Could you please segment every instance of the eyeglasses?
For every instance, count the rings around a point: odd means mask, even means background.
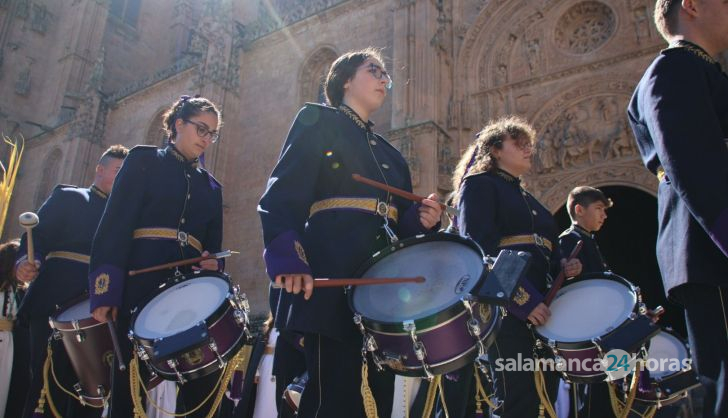
[[[392,88],[393,82],[391,77],[388,72],[378,65],[370,62],[366,71],[373,75],[376,79],[381,80],[386,78],[387,82],[386,87],[388,90]]]
[[[216,130],[210,130],[204,125],[197,122],[186,119],[182,119],[186,123],[190,123],[196,127],[196,131],[198,136],[204,138],[209,136],[211,143],[215,143],[219,138],[219,132]]]

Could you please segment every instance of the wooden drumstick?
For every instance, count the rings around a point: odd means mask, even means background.
[[[422,283],[427,280],[422,276],[417,276],[415,277],[387,278],[340,278],[336,279],[324,278],[314,278],[314,288],[339,287],[351,286],[370,285],[379,285],[403,283]],[[278,289],[285,288],[284,284],[280,286],[273,284],[273,289]]]
[[[549,306],[555,297],[557,292],[562,286],[565,280],[565,269],[562,269],[557,277],[554,281],[543,303],[547,306]],[[583,241],[579,240],[569,256],[567,262],[577,257],[579,253],[583,246]]]
[[[390,193],[415,202],[421,202],[427,197],[420,196],[388,185],[362,176],[355,173],[351,177],[356,181],[386,191]],[[442,210],[453,216],[457,216],[458,212],[456,208],[440,203],[439,204]]]
[[[227,250],[217,253],[210,254],[206,256],[201,256],[158,265],[142,269],[129,271],[127,275],[132,276],[144,273],[175,268],[180,266],[199,263],[204,260],[213,259],[217,259],[229,257],[234,254],[240,254],[236,251]]]
[[[122,372],[126,370],[126,366],[123,359],[120,346],[116,332],[116,329],[111,310],[107,311],[107,322],[112,339],[112,343],[117,360],[119,369]]]
[[[32,233],[32,229],[39,224],[39,218],[35,213],[31,212],[24,212],[19,217],[19,222],[22,227],[26,230],[27,254],[27,259],[30,264],[34,265],[34,249]]]

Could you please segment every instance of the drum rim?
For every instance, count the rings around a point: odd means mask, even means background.
[[[74,331],[88,329],[105,324],[95,320],[90,312],[88,317],[77,320],[78,328],[75,328],[73,324],[74,320],[67,321],[57,319],[61,314],[70,308],[90,298],[87,290],[84,292],[68,300],[62,304],[55,310],[53,315],[49,317],[49,322],[52,328],[59,331]]]
[[[134,339],[140,342],[144,342],[150,345],[158,339],[168,337],[177,333],[159,337],[140,336],[135,327],[138,317],[149,302],[169,288],[180,283],[200,277],[204,277],[213,276],[223,280],[228,284],[228,297],[231,293],[233,287],[228,274],[215,271],[206,270],[202,270],[192,273],[170,278],[161,285],[137,305],[132,311],[132,315],[129,324],[130,333]],[[204,319],[205,324],[210,327],[219,321],[224,315],[227,308],[233,306],[229,303],[222,303],[213,311],[211,315]],[[190,329],[191,327],[179,332],[183,332]],[[229,302],[229,297],[224,299]]]
[[[391,244],[374,254],[356,270],[355,277],[360,277],[377,262],[393,253],[414,245],[434,241],[446,241],[457,242],[469,246],[477,252],[484,261],[485,255],[480,246],[472,239],[448,232],[439,232],[431,234],[417,235]],[[442,310],[414,320],[416,326],[422,326],[427,329],[432,328],[444,320],[452,319],[466,309],[461,303],[455,303]],[[378,328],[385,332],[392,332],[396,333],[403,332],[402,321],[384,321],[368,318],[355,309],[353,300],[356,288],[352,288],[347,293],[349,307],[355,315],[361,315],[362,319],[369,324],[376,322]],[[475,282],[474,288],[480,283],[487,274],[487,269],[484,267],[480,277]]]
[[[557,298],[561,291],[569,286],[589,280],[594,279],[604,279],[614,281],[625,285],[635,293],[635,303],[630,313],[636,313],[639,311],[640,297],[640,292],[638,287],[625,278],[610,271],[600,272],[587,273],[577,280],[566,282],[562,288],[557,293]],[[562,341],[554,340],[557,349],[567,351],[579,351],[591,349],[596,347],[590,338],[589,340],[583,340],[566,342]],[[539,332],[540,326],[532,326],[531,328],[535,336],[542,341],[546,343],[552,340]],[[598,337],[604,337],[610,335],[623,327],[630,316],[626,316],[619,325],[609,332]]]

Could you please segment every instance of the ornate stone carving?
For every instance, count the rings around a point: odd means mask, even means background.
[[[438,179],[438,189],[443,190],[452,190],[451,181],[452,175],[459,158],[459,154],[455,148],[454,143],[450,137],[438,131],[437,145]]]
[[[15,16],[22,19],[26,19],[29,17],[30,13],[30,1],[28,0],[18,0],[17,3],[15,14]]]
[[[31,86],[31,69],[29,64],[27,67],[19,72],[18,77],[15,83],[15,93],[22,96],[25,96],[29,94]]]
[[[585,1],[576,4],[567,10],[557,21],[554,36],[555,44],[566,52],[577,54],[584,54],[594,51],[608,41],[614,34],[616,27],[616,17],[611,8],[603,3],[595,1]]]
[[[651,17],[650,13],[647,6],[641,6],[632,10],[632,19],[635,29],[636,36],[638,43],[645,39],[651,38],[652,34],[652,30],[650,25]]]
[[[658,181],[648,170],[644,168],[639,158],[633,157],[626,160],[617,162],[613,161],[605,161],[584,169],[548,175],[530,175],[526,177],[525,182],[528,188],[550,211],[554,212],[564,205],[566,197],[571,189],[576,186],[586,184],[596,187],[608,185],[621,185],[638,189],[655,196],[657,188]]]
[[[397,142],[397,147],[409,166],[412,182],[412,186],[416,188],[420,183],[421,165],[417,153],[413,139],[410,135],[406,135]]]
[[[295,0],[258,0],[258,17],[253,23],[244,26],[246,42],[250,42],[270,33],[344,2],[348,0],[309,0],[305,1]]]
[[[535,166],[537,173],[550,173],[558,168],[564,169],[589,165],[611,158],[622,158],[636,155],[636,149],[623,110],[629,97],[606,95],[586,98],[568,107],[545,128],[537,145],[537,162]]]
[[[47,31],[52,19],[52,16],[45,5],[41,4],[33,4],[32,7],[31,25],[31,29],[35,31],[43,34]]]
[[[332,47],[325,46],[319,48],[308,57],[303,64],[299,78],[300,94],[300,102],[309,102],[311,101],[318,102],[323,91],[322,86],[328,68],[338,56]]]

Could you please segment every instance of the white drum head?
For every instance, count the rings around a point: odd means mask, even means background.
[[[620,282],[604,279],[587,279],[566,286],[559,290],[550,307],[552,315],[545,325],[536,327],[537,332],[544,337],[559,342],[572,342],[589,341],[593,338],[604,336],[622,324],[631,314],[637,301],[635,292]]]
[[[648,355],[650,377],[657,378],[673,374],[677,371],[677,362],[682,365],[684,360],[688,358],[688,352],[684,343],[676,337],[666,331],[662,331],[651,339]]]
[[[229,292],[229,284],[222,278],[211,276],[203,276],[183,281],[165,290],[145,305],[137,317],[134,325],[134,333],[141,338],[152,339],[160,338],[178,334],[209,318],[225,301]]]
[[[70,322],[75,320],[79,321],[87,318],[91,318],[90,309],[90,300],[87,298],[82,301],[70,307],[58,314],[58,316],[54,319],[59,322]]]
[[[482,255],[474,249],[462,243],[453,241],[431,241],[416,244],[398,250],[382,259],[368,269],[361,277],[411,277],[422,276],[426,278],[425,283],[409,283],[386,285],[360,286],[355,288],[353,296],[353,307],[355,311],[370,319],[385,322],[397,322],[420,319],[439,312],[455,304],[459,304],[462,297],[466,296],[477,283],[484,270]]]

